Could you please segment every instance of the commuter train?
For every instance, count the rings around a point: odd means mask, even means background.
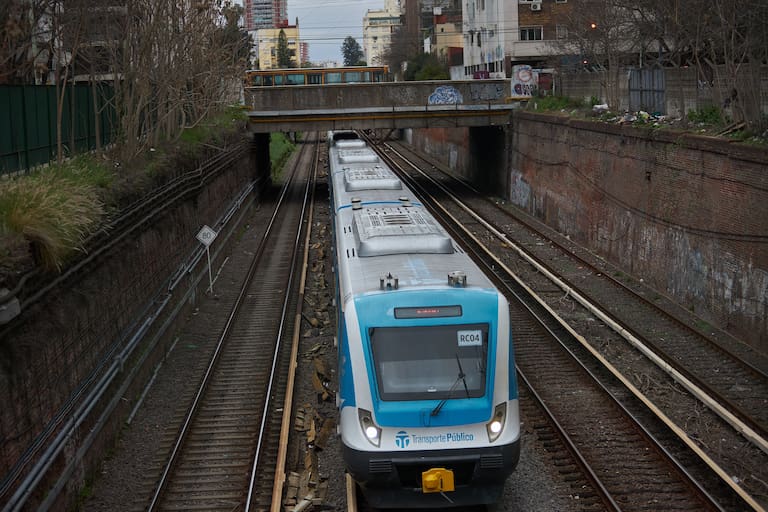
[[[345,66],[343,67],[321,68],[285,68],[261,70],[246,70],[245,75],[245,87],[261,87],[299,85],[318,85],[352,83],[374,83],[391,81],[388,66]]]
[[[521,437],[514,356],[507,300],[376,153],[352,132],[328,132],[329,186],[333,218],[339,372],[339,430],[345,467],[373,508],[424,507],[431,508],[494,503],[500,498],[505,481],[518,463]]]

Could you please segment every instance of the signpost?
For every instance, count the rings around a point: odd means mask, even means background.
[[[217,232],[205,224],[195,237],[206,247],[207,260],[208,264],[209,286],[209,290],[212,295],[213,293],[213,289],[211,265],[210,254],[210,246],[217,236]]]

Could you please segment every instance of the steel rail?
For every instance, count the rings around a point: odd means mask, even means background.
[[[423,176],[440,189],[456,204],[512,249],[554,283],[609,326],[641,352],[658,367],[664,371],[739,433],[764,452],[768,454],[768,442],[761,427],[749,419],[749,415],[723,396],[692,375],[684,368],[679,367],[673,359],[666,356],[660,348],[638,334],[631,328],[621,324],[621,321],[564,279],[556,275],[552,269],[511,240],[506,235],[475,212],[447,188],[420,170],[405,157],[393,150],[397,154]],[[669,314],[664,314],[682,324]],[[578,259],[586,265],[590,264]]]
[[[198,411],[203,396],[209,384],[219,357],[234,321],[238,314],[266,246],[277,218],[283,206],[288,191],[292,183],[294,175],[293,173],[283,186],[275,209],[269,221],[264,234],[241,287],[217,343],[213,354],[193,400],[188,410],[169,457],[164,467],[152,498],[147,508],[148,512],[156,510],[159,504],[171,473],[178,459],[183,444],[189,431],[192,422]]]
[[[705,340],[718,350],[737,361],[755,374],[768,378],[768,372],[751,361],[740,355],[727,350],[720,346],[716,340],[712,339],[706,334],[681,321],[677,316],[637,293],[623,281],[616,278],[609,274],[603,273],[602,277],[631,294],[644,303],[658,311],[658,313],[678,325],[685,330],[691,332]],[[550,238],[551,243],[570,256],[589,268],[596,268],[593,264],[572,251],[556,238]],[[452,180],[479,197],[484,196],[470,184],[460,178],[441,171]],[[533,223],[522,217],[514,217],[515,220],[535,233],[540,231]],[[397,148],[390,144],[384,142],[384,146],[415,167]],[[510,215],[508,211],[494,202],[489,201],[490,205],[506,215]],[[732,339],[737,339],[728,333],[722,333]],[[546,267],[545,263],[540,264]]]
[[[245,512],[250,512],[253,494],[262,446],[265,427],[271,401],[271,396],[281,345],[291,293],[301,246],[302,226],[306,219],[306,212],[312,183],[312,179],[306,179],[301,210],[299,217],[296,236],[290,266],[291,271],[286,286],[286,292],[282,307],[281,316],[271,368],[269,381],[265,395],[265,404],[262,414],[256,450],[254,455],[245,507]]]
[[[293,337],[292,342],[286,394],[283,406],[283,415],[281,427],[281,434],[272,495],[271,512],[279,512],[283,509],[281,505],[285,476],[285,469],[288,439],[290,435],[290,423],[292,419],[293,396],[300,338],[300,326],[302,320],[310,245],[312,230],[312,223],[314,216],[314,209],[320,147],[320,142],[317,142],[311,175],[311,192],[309,212],[307,216],[307,224],[306,235],[304,240],[302,262],[302,271],[299,282],[299,292],[297,302],[297,307],[294,317]]]
[[[744,489],[720,466],[696,444],[691,440],[687,433],[658,408],[616,368],[594,349],[585,338],[577,333],[563,321],[559,317],[548,305],[521,281],[514,273],[479,240],[471,233],[435,199],[436,208],[441,209],[446,217],[450,218],[455,225],[460,226],[466,236],[474,240],[485,253],[494,260],[495,264],[527,291],[540,305],[546,309],[572,334],[575,339],[595,357],[618,379],[628,388],[633,395],[653,411],[656,416],[711,469],[743,500],[755,510],[760,511],[764,510],[756,500]],[[529,259],[523,249],[518,247],[503,234],[473,211],[457,197],[415,166],[409,162],[415,170],[423,175],[446,193],[455,203],[496,236],[517,251],[523,257],[536,267],[535,262]],[[552,279],[558,279],[550,274],[547,269],[537,266],[540,271]],[[697,481],[692,479],[692,483],[702,491],[703,495],[708,496],[705,490],[700,487]],[[622,335],[622,327],[614,325],[610,326],[618,333]],[[391,162],[393,166],[400,168],[389,156],[381,156]],[[593,313],[599,314],[600,309],[593,305],[590,310],[594,309]],[[680,466],[681,473],[689,476],[686,470]],[[412,188],[419,188],[426,194],[420,186],[414,183]],[[492,272],[497,273],[497,269],[493,267]],[[571,294],[577,293],[574,289]],[[679,466],[673,457],[675,464]],[[646,429],[639,425],[642,430]],[[608,320],[601,316],[603,320]]]
[[[16,489],[13,495],[3,508],[3,512],[21,510],[57,457],[100,400],[124,368],[124,363],[131,358],[151,326],[160,316],[169,302],[172,292],[170,285],[167,291],[151,300],[143,313],[146,317],[137,323],[129,341],[125,345],[123,339],[113,344],[96,369],[84,380],[70,399],[57,413],[54,418],[0,484],[0,497],[8,492],[13,482],[19,477],[25,465],[29,464],[33,457],[54,433],[59,432]],[[65,486],[66,479],[72,474],[97,434],[106,422],[106,417],[118,404],[120,397],[136,374],[135,365],[117,393],[117,398],[113,398],[85,439],[73,458],[65,467],[54,487],[47,491],[44,503],[51,503]],[[252,182],[233,203],[231,209],[217,222],[217,226],[224,226],[253,190]],[[160,334],[166,332],[170,319],[160,329]],[[175,317],[180,310],[179,306],[172,311],[171,318]],[[144,352],[137,365],[146,359],[148,352]],[[188,290],[180,302],[184,302],[192,290]],[[158,341],[160,335],[156,334],[153,343]],[[197,248],[192,254],[203,252]],[[86,394],[89,385],[92,389]],[[192,271],[193,264],[187,270]],[[148,350],[154,349],[153,344]],[[195,261],[200,258],[191,258]]]

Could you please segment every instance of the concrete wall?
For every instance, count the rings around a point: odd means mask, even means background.
[[[507,159],[497,166],[505,174],[507,199],[574,240],[589,247],[658,290],[664,292],[707,321],[720,326],[768,354],[768,153],[762,148],[731,144],[727,140],[650,131],[552,116],[518,112],[506,134]],[[414,145],[456,169],[459,174],[467,175],[473,155],[469,153],[469,131],[459,128],[448,135],[441,130],[421,130],[410,135]]]
[[[666,107],[663,114],[674,117],[681,117],[693,110],[700,110],[713,104],[720,105],[720,98],[728,97],[734,85],[728,80],[726,70],[719,68],[717,74],[706,81],[693,66],[686,68],[664,68],[665,83],[664,102]],[[604,103],[607,97],[603,74],[595,72],[565,73],[557,75],[556,88],[558,94],[587,101],[594,97]],[[760,74],[760,91],[755,91],[754,106],[750,103],[745,103],[745,108],[760,108],[763,113],[768,113],[768,66],[762,66]],[[618,109],[622,111],[629,108],[629,78],[621,80],[619,87],[619,102]],[[728,108],[724,108],[726,115],[732,115]],[[627,78],[627,71],[621,74],[622,78]],[[750,101],[747,97],[743,101]]]
[[[292,86],[246,88],[245,93],[245,105],[254,111],[279,111],[345,109],[384,107],[391,108],[398,107],[453,104],[470,105],[485,105],[489,103],[504,103],[505,98],[510,95],[510,82],[506,80],[458,81],[441,81],[399,82]]]

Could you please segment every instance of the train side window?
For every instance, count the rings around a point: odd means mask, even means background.
[[[294,73],[286,75],[286,85],[305,85],[305,78],[304,74],[297,73]]]
[[[310,73],[308,74],[307,75],[307,80],[308,84],[315,85],[323,84],[322,83],[322,75],[319,73]]]
[[[326,75],[326,83],[342,83],[342,74],[339,72],[328,72]]]
[[[282,75],[274,75],[274,85],[278,86],[280,85],[284,85],[284,76]]]
[[[359,72],[348,72],[346,73],[345,74],[345,78],[344,82],[347,83],[358,83],[362,81],[361,73]]]
[[[262,77],[263,79],[263,83],[260,85],[268,86],[272,86],[273,84],[273,77],[271,76],[266,75]]]

